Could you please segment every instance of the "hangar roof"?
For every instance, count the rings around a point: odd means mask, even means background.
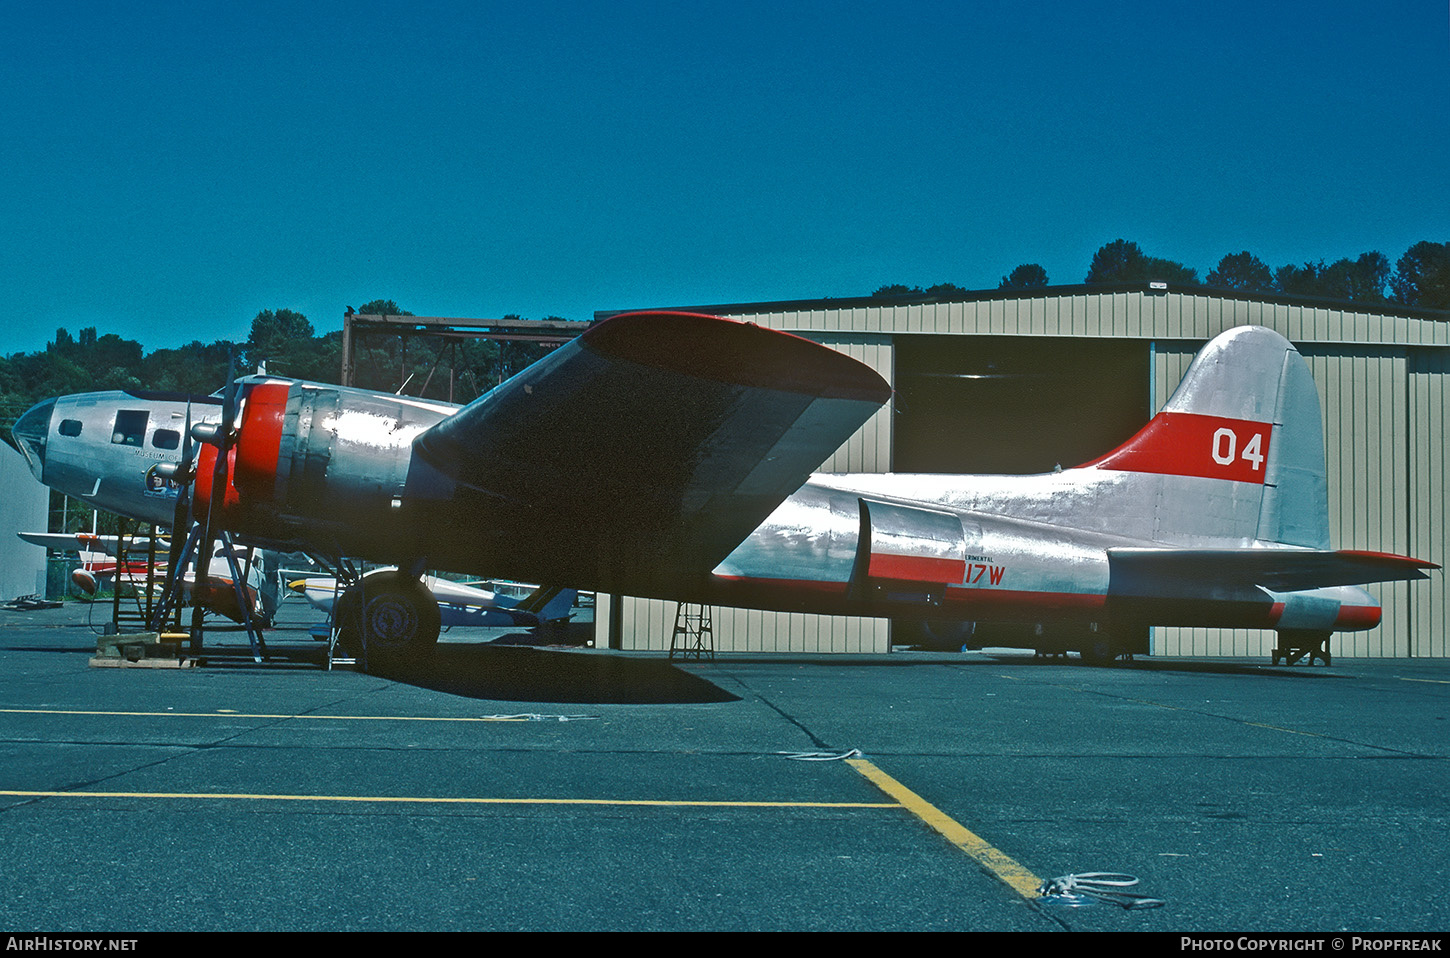
[[[1332,299],[1194,285],[1166,284],[1160,290],[1143,283],[1053,285],[1027,288],[971,290],[948,294],[920,291],[894,295],[875,295],[662,307],[654,305],[627,309],[596,310],[595,321],[643,308],[693,312],[722,312],[729,315],[870,307],[922,305],[1014,299],[1062,297],[1110,293],[1174,293],[1207,296],[1220,299],[1303,306],[1349,312],[1373,312],[1379,314],[1431,319],[1450,322],[1450,311],[1416,307],[1389,302]]]
[[[1450,312],[1388,303],[1334,300],[1191,285],[1128,283],[983,290],[944,294],[917,292],[894,296],[867,296],[664,307],[648,306],[750,319],[763,325],[804,332],[907,333],[1104,336],[1206,340],[1228,326],[1251,324],[1271,326],[1295,342],[1330,342],[1450,345]],[[595,313],[596,322],[628,310],[602,310]]]

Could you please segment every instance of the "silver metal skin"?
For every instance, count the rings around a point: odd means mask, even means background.
[[[1148,625],[1247,627],[1318,633],[1375,626],[1380,606],[1358,583],[1422,577],[1433,564],[1401,557],[1331,552],[1319,401],[1307,367],[1293,346],[1270,329],[1233,329],[1207,344],[1162,412],[1125,446],[1081,467],[1035,476],[807,475],[890,395],[878,376],[844,356],[800,339],[725,320],[656,314],[610,320],[466,407],[263,376],[244,380],[233,477],[222,521],[243,541],[384,562],[419,571],[427,567],[632,595],[791,611],[1063,626],[1083,636]],[[166,444],[186,425],[187,399],[112,392],[63,397],[38,404],[16,423],[14,437],[40,481],[111,511],[169,525],[176,489],[151,467],[179,458]],[[192,420],[215,423],[220,405],[192,399]]]
[[[173,522],[177,486],[162,479],[148,479],[148,473],[153,467],[177,462],[182,435],[187,428],[188,397],[109,391],[57,397],[36,405],[19,419],[11,431],[34,476],[48,486],[83,500],[93,507],[167,527]],[[201,396],[192,400],[193,423],[214,422],[220,419],[220,403]]]

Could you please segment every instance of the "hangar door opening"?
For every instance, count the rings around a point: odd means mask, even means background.
[[[924,336],[897,336],[893,436],[893,470],[897,472],[992,474],[1032,474],[1067,468],[1098,458],[1130,438],[1151,416],[1151,344],[1141,340],[1043,338],[1020,336]],[[893,620],[892,643],[939,649],[1000,646],[1056,651],[1097,645],[1097,635],[1059,632],[1047,625]],[[1137,628],[1114,636],[1116,651],[1149,652],[1149,629]]]
[[[1018,336],[921,336],[897,336],[895,348],[895,399],[893,433],[893,471],[907,473],[1032,474],[1070,467],[1097,458],[1125,441],[1148,421],[1150,409],[1150,343],[1140,340],[1049,338]]]

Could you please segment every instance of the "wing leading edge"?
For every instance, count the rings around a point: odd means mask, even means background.
[[[634,580],[665,574],[705,574],[726,556],[892,395],[889,385],[871,369],[843,354],[800,337],[732,320],[683,313],[633,313],[610,318],[416,438],[413,449],[428,464],[471,491],[470,524],[514,555],[524,554],[559,574],[605,571],[605,578],[618,581],[621,568]],[[570,556],[590,569],[569,568]]]

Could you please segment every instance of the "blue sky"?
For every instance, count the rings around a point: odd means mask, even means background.
[[[1081,283],[1095,249],[1120,236],[1206,273],[1224,254],[1249,249],[1272,266],[1383,251],[1392,261],[1418,240],[1450,241],[1450,19],[1445,0],[1410,2],[807,2],[436,2],[5,2],[0,47],[0,278],[9,308],[0,324],[0,354],[41,349],[58,328],[93,326],[157,347],[244,336],[259,309],[303,311],[320,331],[339,328],[344,307],[386,297],[421,315],[591,319],[594,309],[860,295],[888,283],[989,288],[1020,262],[1041,262],[1053,283]]]

